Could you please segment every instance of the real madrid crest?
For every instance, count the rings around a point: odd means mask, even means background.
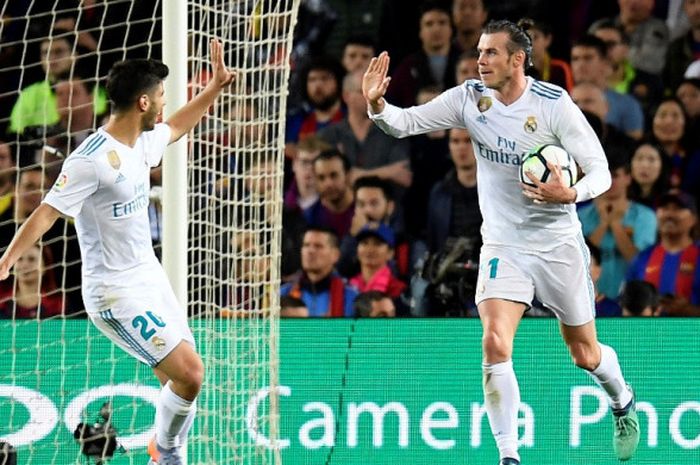
[[[482,113],[488,110],[492,105],[492,101],[491,97],[481,97],[478,102],[477,106],[478,110]]]
[[[112,150],[110,150],[107,154],[108,161],[110,165],[113,169],[117,170],[120,168],[121,164],[121,160],[116,151]]]
[[[151,341],[155,347],[157,349],[161,349],[166,346],[164,345],[166,344],[164,340],[161,338],[157,336],[154,336]]]
[[[524,128],[526,132],[531,134],[535,132],[537,129],[537,122],[535,116],[528,116],[526,121],[524,125]]]

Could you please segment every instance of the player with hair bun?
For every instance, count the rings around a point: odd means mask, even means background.
[[[619,460],[628,460],[636,450],[640,435],[633,391],[625,381],[614,349],[598,342],[595,324],[595,294],[588,267],[589,258],[574,203],[591,199],[606,191],[612,183],[604,152],[595,134],[581,112],[562,88],[527,77],[524,70],[530,63],[532,43],[526,31],[511,21],[491,21],[485,27],[478,43],[480,80],[468,80],[421,106],[403,109],[388,104],[383,97],[389,85],[389,55],[384,52],[372,60],[362,82],[371,118],[388,134],[401,137],[458,127],[469,131],[477,160],[477,188],[483,220],[479,276],[477,282],[476,299],[483,328],[483,385],[487,414],[500,454],[500,465],[519,465],[517,415],[520,402],[520,393],[512,362],[513,340],[520,321],[535,295],[559,318],[561,332],[575,364],[587,371],[607,394],[614,414],[614,448]],[[573,157],[586,175],[571,188],[563,181],[560,167],[549,163],[551,175],[545,183],[528,174],[533,187],[518,181],[522,156],[533,148],[548,144],[560,146]]]

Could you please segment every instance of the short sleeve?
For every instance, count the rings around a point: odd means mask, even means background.
[[[144,139],[144,149],[147,163],[151,168],[159,165],[162,159],[165,150],[170,142],[172,134],[169,124],[164,123],[155,124],[154,130],[144,132],[142,135]]]
[[[93,162],[86,158],[82,157],[70,156],[64,163],[62,170],[55,183],[51,189],[44,198],[43,202],[55,208],[67,216],[74,217],[80,213],[84,202],[88,197],[97,191],[99,182]]]

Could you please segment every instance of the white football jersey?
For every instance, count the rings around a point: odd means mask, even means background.
[[[79,145],[65,161],[58,179],[43,201],[68,216],[74,217],[82,258],[84,297],[89,310],[95,285],[124,279],[131,275],[130,271],[142,265],[159,265],[152,246],[148,213],[150,182],[150,169],[159,164],[171,137],[171,130],[167,124],[157,124],[153,130],[142,132],[133,148],[120,143],[101,128]],[[142,276],[133,278],[143,280]]]
[[[519,168],[523,155],[533,148],[543,144],[553,144],[561,146],[569,152],[586,174],[575,186],[578,201],[587,200],[601,194],[609,188],[611,180],[605,155],[599,140],[582,113],[563,89],[555,85],[538,81],[528,77],[525,90],[518,100],[506,106],[495,97],[494,92],[478,80],[469,80],[447,91],[424,105],[403,109],[387,104],[382,113],[369,115],[385,132],[396,137],[402,137],[455,127],[466,128],[470,134],[477,162],[477,184],[480,208],[483,216],[482,233],[484,244],[514,246],[543,251],[556,247],[563,237],[580,232],[581,227],[573,204],[536,204],[525,196],[520,185]]]

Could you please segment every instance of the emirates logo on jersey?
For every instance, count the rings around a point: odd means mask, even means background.
[[[116,151],[112,150],[110,150],[107,154],[108,161],[110,165],[113,169],[117,170],[119,169],[121,165],[121,161],[119,156]]]
[[[526,121],[524,125],[524,130],[528,133],[532,134],[533,133],[537,130],[538,125],[535,116],[528,116]]]

